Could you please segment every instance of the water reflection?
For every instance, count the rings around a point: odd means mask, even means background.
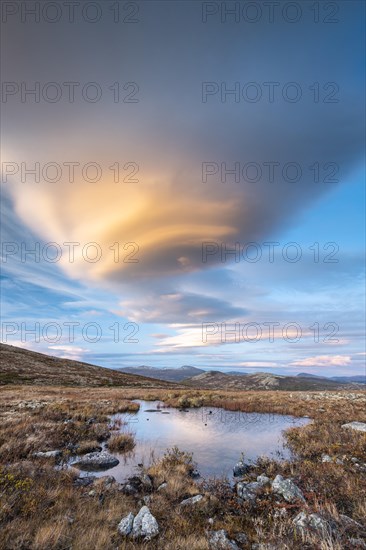
[[[137,464],[148,464],[154,456],[159,458],[168,447],[177,446],[182,450],[192,453],[198,469],[203,477],[214,476],[218,477],[225,476],[231,477],[234,464],[239,460],[242,452],[247,460],[253,460],[262,455],[278,458],[289,458],[289,452],[284,446],[282,431],[292,426],[300,426],[308,423],[309,419],[274,414],[248,413],[229,411],[212,407],[203,407],[186,411],[170,408],[161,408],[162,403],[140,401],[140,410],[136,413],[114,415],[113,420],[120,420],[128,425],[120,429],[135,433],[136,446],[133,452],[126,455],[117,455],[121,464],[107,471],[120,482],[135,473]]]

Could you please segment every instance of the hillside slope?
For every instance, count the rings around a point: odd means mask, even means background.
[[[0,344],[0,385],[11,384],[54,385],[79,386],[115,386],[153,388],[165,388],[176,387],[174,383],[167,382],[133,374],[126,374],[110,369],[72,360],[55,357],[5,344]]]

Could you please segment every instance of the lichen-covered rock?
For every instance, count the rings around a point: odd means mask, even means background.
[[[236,487],[238,496],[243,499],[249,502],[254,502],[256,499],[257,493],[261,490],[262,486],[257,482],[239,482]]]
[[[298,500],[305,502],[305,499],[300,489],[294,484],[292,480],[288,479],[284,479],[281,475],[277,475],[275,479],[273,480],[272,485],[272,491],[277,494],[281,495],[286,501],[290,503],[294,502]]]
[[[199,502],[203,499],[203,495],[197,495],[183,500],[180,504],[182,506],[188,506],[193,505]]]
[[[351,429],[358,431],[365,432],[366,432],[366,423],[354,421],[343,425],[342,424],[342,428]]]
[[[117,458],[106,451],[99,452],[92,452],[85,455],[79,458],[75,464],[77,466],[83,469],[96,469],[94,470],[103,469],[108,469],[113,467],[119,464],[119,460]]]
[[[228,538],[228,533],[224,529],[216,531],[210,531],[208,534],[208,539],[210,550],[240,550],[236,543]]]
[[[293,519],[293,523],[300,531],[306,531],[311,530],[325,533],[329,530],[329,526],[327,522],[317,514],[313,513],[308,515],[306,512],[301,512]]]
[[[235,540],[241,544],[247,544],[248,542],[248,538],[246,534],[242,532],[235,535]]]
[[[147,506],[143,506],[138,513],[134,519],[133,524],[131,535],[134,539],[138,538],[142,538],[146,541],[148,541],[155,537],[159,534],[159,527],[156,519],[151,513]]]
[[[323,454],[321,458],[322,463],[329,463],[333,462],[333,460],[329,455],[325,454]]]
[[[55,458],[59,457],[62,453],[62,451],[60,450],[52,450],[48,451],[42,451],[34,453],[34,456],[40,458]]]
[[[134,516],[131,512],[121,520],[118,526],[118,533],[124,536],[128,536],[132,531],[134,519]]]
[[[263,474],[257,477],[257,483],[262,487],[269,486],[270,484],[270,479],[265,475]]]

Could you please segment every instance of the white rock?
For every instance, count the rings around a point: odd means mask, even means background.
[[[270,485],[270,479],[265,475],[263,474],[257,477],[257,484],[258,482],[260,486],[265,487],[265,486]]]
[[[182,506],[188,506],[193,505],[197,503],[202,500],[203,496],[204,495],[196,495],[196,496],[185,499],[179,504]]]
[[[333,462],[332,458],[328,455],[327,454],[323,454],[321,458],[322,462],[325,463],[329,463]]]
[[[325,532],[329,530],[329,524],[317,514],[313,513],[314,514],[308,514],[305,512],[300,512],[293,520],[293,524],[298,528],[303,531],[310,530]]]
[[[105,451],[99,452],[93,452],[86,454],[78,459],[75,465],[82,468],[91,469],[106,469],[111,468],[119,464],[119,460],[114,456]]]
[[[354,421],[355,422],[352,422],[342,425],[342,429],[343,428],[351,429],[363,432],[366,432],[366,423]]]
[[[133,526],[131,534],[132,538],[143,538],[146,542],[157,536],[159,532],[158,524],[156,519],[151,513],[147,506],[143,506],[138,513],[135,518],[133,522]]]
[[[121,535],[126,536],[127,536],[132,532],[134,517],[133,513],[129,513],[128,515],[123,518],[120,522],[118,526],[118,531]]]
[[[239,548],[235,542],[230,540],[226,531],[224,529],[216,531],[210,531],[208,534],[208,539],[210,550],[239,550]]]
[[[272,484],[272,490],[273,492],[281,495],[288,502],[293,502],[297,500],[305,501],[304,497],[300,489],[294,484],[292,480],[288,479],[284,479],[281,475],[277,475]]]
[[[42,458],[54,458],[59,456],[63,453],[62,452],[61,450],[50,450],[52,451],[38,452],[34,453],[34,456]]]
[[[258,482],[250,482],[252,483],[244,482],[239,482],[236,487],[238,496],[243,499],[249,502],[253,502],[256,500],[256,496],[262,487]]]

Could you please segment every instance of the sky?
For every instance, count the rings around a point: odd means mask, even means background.
[[[249,372],[268,371],[285,374],[304,372],[328,376],[365,374],[364,312],[365,300],[365,216],[364,153],[365,147],[364,2],[356,1],[328,3],[156,1],[118,2],[87,2],[4,2],[2,6],[1,188],[2,230],[2,342],[112,368],[143,365],[170,367],[193,365],[201,368]]]

